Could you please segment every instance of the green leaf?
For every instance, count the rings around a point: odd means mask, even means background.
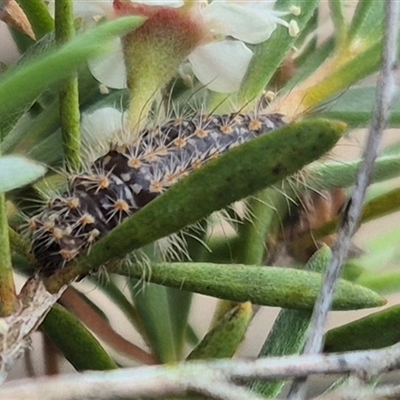
[[[300,65],[296,73],[283,88],[282,91],[286,93],[289,93],[301,82],[310,76],[315,70],[321,66],[330,55],[334,48],[334,41],[331,39],[325,42],[315,49],[313,44],[310,44],[310,47],[306,48],[302,54],[295,61],[296,65]]]
[[[308,43],[313,42],[314,51],[316,46],[316,42],[314,39],[308,40],[310,39],[310,35],[312,35],[318,27],[319,11],[317,6],[314,11],[311,18],[308,21],[304,27],[299,33],[299,35],[297,36],[294,44],[296,49],[300,49],[303,45],[307,45],[304,47],[308,47]],[[297,63],[298,57],[296,57],[296,65]],[[304,50],[303,52],[300,54],[304,54]]]
[[[281,222],[288,209],[288,205],[282,193],[274,188],[267,188],[249,200],[247,206],[248,213],[251,217],[238,226],[238,232],[239,236],[235,248],[235,259],[238,263],[258,265],[262,265],[265,258],[267,235],[271,240],[281,228]]]
[[[399,210],[400,208],[400,188],[397,188],[386,193],[380,196],[374,198],[366,203],[363,209],[362,216],[362,222],[366,222]]]
[[[389,266],[397,265],[400,260],[400,250],[398,244],[400,240],[400,228],[397,226],[391,229],[387,229],[372,238],[366,243],[367,253],[361,256],[358,260],[367,271],[360,278],[361,280],[368,279],[367,276],[376,277],[377,285],[380,279],[383,279],[382,271],[388,272],[385,267]],[[394,280],[392,283],[398,286],[398,280]]]
[[[137,311],[140,316],[146,336],[153,351],[158,360],[162,363],[174,362],[178,361],[170,315],[167,292],[168,288],[132,279],[130,280],[131,288],[131,292],[135,305]],[[138,276],[139,279],[143,276]]]
[[[380,69],[381,61],[381,57],[382,41],[380,41],[370,44],[363,51],[359,50],[359,53],[347,58],[345,63],[331,71],[325,78],[317,82],[311,87],[303,89],[302,93],[296,94],[301,96],[301,103],[304,108],[305,104],[308,108],[320,106],[326,99],[346,89],[355,83],[369,76]],[[289,102],[290,107],[295,106],[295,103]]]
[[[356,128],[367,125],[370,121],[375,102],[376,92],[376,87],[355,87],[347,90],[339,95],[335,98],[326,102],[326,109],[318,115],[328,118],[339,118],[347,123],[352,127]],[[400,126],[400,99],[396,99],[391,110],[390,123],[389,121],[390,126]]]
[[[187,329],[189,329],[188,320],[193,298],[193,293],[179,289],[169,288],[168,287],[167,292],[170,316],[177,355],[181,360],[185,344],[187,343]],[[205,250],[203,240],[206,234],[208,221],[204,220],[200,225],[193,229],[188,229],[185,233],[185,238],[187,245],[187,257],[181,261],[191,260],[196,261],[200,261]]]
[[[33,119],[17,125],[13,131],[4,139],[3,148],[5,152],[18,152],[38,161],[54,167],[59,167],[62,163],[62,156],[61,135],[59,127],[59,103],[56,101],[50,105],[46,109]],[[98,84],[87,69],[80,72],[79,81],[79,91],[80,107],[81,113],[93,111],[104,106],[114,107],[120,109],[122,104],[125,104],[128,96],[125,90],[111,90],[109,94],[105,95],[100,93]],[[83,143],[87,144],[89,142],[87,132],[82,131]],[[101,139],[95,138],[100,141],[95,143],[95,139],[91,137],[91,144],[103,143]]]
[[[47,8],[43,0],[17,0],[17,1],[28,18],[37,39],[39,39],[49,32],[53,31],[54,27],[54,23],[53,19],[49,13]]]
[[[243,80],[239,95],[240,103],[245,104],[258,98],[260,94],[265,88],[271,78],[284,59],[289,50],[291,49],[296,39],[290,36],[286,27],[279,26],[267,41],[255,46],[254,55],[249,66],[245,77]],[[304,28],[309,20],[313,15],[314,11],[319,4],[319,0],[278,0],[275,5],[275,9],[279,10],[288,11],[291,6],[297,6],[301,8],[301,14],[295,18],[300,30]]]
[[[23,53],[29,49],[35,43],[34,40],[29,37],[15,28],[9,26],[9,30],[11,34],[12,38],[18,49],[20,53]]]
[[[235,257],[236,251],[240,245],[239,241],[239,237],[236,235],[231,237],[217,236],[215,237],[211,236],[209,240],[206,244],[210,251],[206,253],[204,258],[198,261],[227,264],[235,261]]]
[[[265,357],[289,355],[300,353],[307,338],[309,326],[312,314],[312,310],[296,310],[284,309],[279,314],[262,348],[258,357]],[[329,247],[325,245],[314,254],[308,262],[306,266],[306,270],[322,273],[326,268],[331,258],[332,253]],[[267,382],[254,381],[251,385],[251,388],[269,398],[275,398],[278,396],[286,382],[285,381]]]
[[[48,335],[56,346],[66,358],[78,371],[89,370],[109,370],[118,368],[116,364],[105,351],[97,340],[82,324],[76,317],[59,304],[55,304],[44,320],[41,326],[43,331]]]
[[[26,112],[31,108],[36,100],[39,101],[39,99],[35,98],[33,99],[28,99],[23,103],[19,104],[18,108],[14,108],[12,112],[4,116],[0,121],[0,128],[1,136],[6,138],[11,130],[22,116]],[[49,34],[44,37],[33,44],[22,56],[18,61],[13,70],[20,68],[24,65],[28,63],[33,59],[44,53],[53,47],[54,43],[54,34]],[[4,153],[8,151],[7,146],[3,145],[3,151]],[[48,94],[45,90],[45,94],[48,95]]]
[[[330,14],[334,25],[334,32],[336,37],[337,45],[340,45],[344,40],[346,35],[347,27],[343,9],[343,0],[337,0],[331,1],[329,3]]]
[[[400,208],[400,189],[395,189],[383,195],[378,196],[367,202],[363,207],[360,222],[364,223],[377,218],[399,210]],[[337,216],[324,225],[320,227],[307,232],[294,242],[292,243],[292,247],[299,249],[306,248],[316,242],[315,241],[332,233],[337,229],[340,221],[340,216]]]
[[[46,172],[46,168],[42,165],[21,156],[8,156],[0,157],[0,193],[6,192],[26,185],[42,177]]]
[[[347,162],[327,162],[323,164],[316,163],[308,167],[308,172],[310,173],[312,181],[311,185],[314,189],[319,190],[349,187],[355,183],[356,175],[362,161],[359,159]],[[393,178],[398,177],[400,170],[400,155],[388,155],[380,157],[376,160],[374,171],[372,178],[372,184]]]
[[[375,32],[369,40],[357,40],[353,43],[346,38],[341,38],[334,52],[329,59],[321,65],[316,73],[308,77],[306,81],[294,87],[289,87],[282,91],[279,98],[275,99],[269,108],[271,110],[277,110],[289,117],[293,118],[297,114],[307,113],[321,106],[326,100],[379,70],[381,63],[381,52],[383,40],[383,34]]]
[[[356,283],[382,294],[387,294],[396,293],[400,291],[400,272],[391,272],[379,274],[376,272],[371,273],[366,273],[362,275],[357,279]]]
[[[187,343],[194,346],[198,344],[200,340],[198,336],[193,327],[189,324],[187,325],[186,334],[186,339]]]
[[[28,114],[24,115],[9,133],[4,137],[2,145],[4,153],[9,153],[13,152],[21,154],[28,155],[27,153],[32,150],[32,147],[37,145],[37,141],[35,139],[44,135],[49,136],[48,132],[54,132],[59,126],[59,120],[58,101],[57,104],[51,106],[33,119]],[[40,159],[36,157],[28,156],[41,162],[45,162],[44,157]]]
[[[132,324],[138,332],[142,335],[144,340],[147,341],[141,319],[137,311],[134,306],[127,298],[114,282],[112,279],[105,280],[98,277],[90,277],[89,279],[93,281],[97,286],[123,313]]]
[[[52,84],[69,76],[71,71],[82,65],[90,57],[98,55],[107,50],[110,46],[113,38],[136,28],[143,22],[143,19],[138,17],[126,17],[102,25],[81,35],[66,45],[56,50],[52,50],[48,53],[20,67],[9,71],[3,75],[0,84],[0,119],[5,117],[15,109],[25,105],[27,102],[32,101],[46,88]]]
[[[400,306],[396,305],[382,311],[372,314],[353,322],[331,330],[326,334],[324,352],[340,352],[362,350],[376,349],[394,345],[400,341]]]
[[[349,259],[351,260],[347,260],[343,267],[342,275],[341,277],[346,280],[357,283],[358,284],[357,280],[366,270],[359,261],[358,259]],[[383,293],[379,292],[377,292],[381,294]],[[375,289],[370,288],[373,290]],[[360,285],[363,286],[365,285]]]
[[[48,279],[48,289],[55,290],[62,281],[71,279],[103,264],[114,257],[119,258],[136,249],[179,230],[234,202],[277,182],[300,169],[304,165],[319,157],[333,146],[345,128],[341,123],[323,120],[310,120],[284,127],[233,149],[218,159],[209,162],[202,168],[194,172],[124,222],[93,246],[89,254],[84,255],[79,262],[63,269]]]
[[[373,0],[359,0],[354,15],[349,32],[349,37],[352,41],[363,40],[361,41],[368,40],[378,37],[382,34],[382,23],[384,19],[384,2]]]
[[[223,315],[223,316],[218,322],[206,335],[187,357],[187,360],[204,359],[230,358],[235,354],[245,335],[253,315],[252,306],[250,302],[246,302],[238,305]]]
[[[2,145],[4,153],[16,152],[27,155],[28,150],[34,153],[36,147],[40,147],[40,142],[51,136],[54,132],[58,130],[60,125],[59,106],[56,89],[55,87],[50,90],[46,90],[47,97],[53,100],[49,103],[48,99],[41,101],[41,95],[36,101],[38,103],[46,103],[39,106],[43,109],[39,114],[27,113],[20,119],[21,115],[31,107],[31,101],[24,107],[18,111],[17,110],[5,120],[0,122],[0,128],[6,133]],[[111,97],[113,97],[114,102],[118,102],[114,91],[108,95],[101,95],[98,83],[87,68],[83,68],[79,73],[79,99],[82,113],[89,107],[95,107],[98,101],[99,105]],[[60,138],[54,142],[54,150],[61,155],[62,155]],[[46,154],[41,157],[30,157],[47,164]],[[18,124],[7,135],[7,129],[11,128],[18,120]]]
[[[188,324],[188,319],[190,311],[192,301],[193,293],[179,289],[167,288],[167,296],[169,308],[171,323],[177,356],[179,359],[181,358],[183,349],[186,342],[186,338],[187,336],[186,332]]]
[[[184,263],[162,263],[151,265],[151,272],[148,277],[149,281],[155,283],[212,296],[228,300],[240,302],[250,301],[255,304],[298,309],[308,309],[312,308],[320,289],[322,278],[318,273],[287,268],[242,265],[236,264]],[[333,309],[355,309],[379,306],[385,304],[385,300],[380,296],[372,291],[344,280],[340,280],[335,296]],[[118,273],[134,277],[139,279],[143,277],[143,267],[136,265],[119,267]]]
[[[62,167],[62,162],[63,154],[61,144],[61,134],[60,130],[58,130],[52,134],[38,144],[33,146],[28,152],[27,155],[31,158],[37,160],[46,164],[53,167]],[[43,131],[40,132],[44,133]]]

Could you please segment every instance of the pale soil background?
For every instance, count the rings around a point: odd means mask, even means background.
[[[262,307],[254,319],[239,353],[239,356],[252,357],[256,356],[266,336],[266,332],[270,329],[279,310],[278,308]],[[121,311],[115,309],[103,295],[84,283],[76,285],[89,297],[95,299],[97,303],[103,305],[115,330],[126,338],[145,347],[139,336],[132,332],[131,326],[127,324]],[[216,302],[214,298],[196,295],[191,315],[191,322],[201,338],[207,331]],[[377,233],[393,229],[399,225],[400,212],[362,226],[354,239],[355,244],[361,248],[366,248],[368,241],[376,237]],[[365,132],[361,131],[356,131],[351,133],[349,138],[344,139],[334,151],[332,158],[344,160],[355,158],[361,153]],[[4,24],[0,22],[0,62],[8,64],[16,60],[18,56],[17,50],[10,39],[8,32]],[[352,312],[332,312],[327,329],[338,326],[376,311],[378,309],[371,309]],[[34,362],[34,373],[40,376],[44,370],[42,354],[41,333],[34,333],[34,344],[31,355]],[[9,379],[16,379],[27,375],[25,360],[21,358],[17,366],[9,375]],[[385,133],[384,146],[400,140],[399,129],[390,129]],[[400,303],[400,295],[388,295],[388,306]],[[321,37],[331,29],[329,23],[321,24]],[[65,361],[63,365],[63,371],[73,371],[72,367]],[[120,355],[116,355],[118,360],[129,363]],[[313,378],[313,383],[318,386],[320,378]],[[349,14],[355,2],[349,1]],[[24,280],[20,279],[18,284],[22,285]]]

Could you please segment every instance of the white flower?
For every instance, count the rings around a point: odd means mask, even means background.
[[[73,0],[74,11],[75,15],[85,19],[88,18],[105,17],[109,18],[114,15],[113,4],[113,0]],[[177,8],[183,6],[184,2],[183,0],[135,0],[135,3],[146,4],[156,6],[165,6]],[[54,15],[55,0],[48,0],[48,8],[50,13]]]
[[[101,155],[106,153],[109,149],[109,144],[117,139],[120,132],[121,134],[121,127],[124,127],[126,122],[126,115],[120,111],[112,107],[106,106],[90,111],[84,112],[81,119],[81,132],[85,150],[83,155],[89,162],[93,162]]]
[[[226,40],[213,43],[199,47],[188,56],[193,72],[201,83],[207,86],[211,90],[223,93],[234,92],[238,90],[243,77],[245,74],[253,54],[251,50],[241,41],[230,41]]]
[[[291,12],[273,11],[274,1],[228,0],[215,0],[209,4],[203,0],[198,0],[201,16],[215,41],[199,46],[189,55],[188,60],[197,79],[209,89],[217,92],[226,93],[236,92],[239,88],[253,54],[245,44],[257,44],[268,40],[279,24],[288,28],[290,34],[294,36],[299,32],[295,21],[287,22],[281,18]],[[96,79],[103,84],[112,88],[121,88],[126,87],[125,71],[121,46],[116,42],[113,53],[89,62],[89,68]],[[90,8],[93,16],[93,12],[100,13],[105,16],[109,16],[112,8],[112,0],[95,1],[79,0],[74,0],[74,4],[81,6],[86,2],[87,8],[81,15],[87,16]],[[177,0],[142,0],[134,2],[150,5],[160,5],[180,8],[185,2]],[[297,7],[295,14],[300,13]]]
[[[114,15],[114,11],[112,5],[112,0],[73,0],[74,13],[81,18],[85,19],[101,17],[105,17],[110,18]],[[48,9],[51,15],[54,15],[55,5],[55,0],[48,0]]]
[[[203,9],[203,16],[210,27],[215,29],[215,33],[233,37],[249,44],[256,44],[266,41],[277,27],[277,23],[289,27],[288,23],[279,17],[290,14],[289,12],[273,11],[274,1],[256,1],[218,0],[213,2]]]

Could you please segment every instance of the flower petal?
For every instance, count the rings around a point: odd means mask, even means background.
[[[241,82],[247,70],[247,68],[252,57],[252,51],[239,41],[224,40],[224,41],[211,43],[197,48],[188,56],[194,73],[201,83],[207,86],[211,90],[222,93],[229,93],[237,91],[240,87]]]
[[[84,156],[95,159],[103,153],[109,150],[109,145],[112,140],[115,140],[116,133],[122,131],[125,123],[124,119],[125,115],[122,114],[121,111],[111,107],[96,108],[93,112],[87,112],[83,113],[81,121],[81,130],[84,147],[90,154]]]
[[[126,77],[126,71],[124,62],[124,58],[120,41],[120,39],[116,39],[112,44],[112,50],[106,54],[102,56],[88,61],[89,68],[93,76],[102,84],[108,87],[116,89],[127,88]]]
[[[149,6],[164,6],[168,7],[177,8],[181,7],[185,4],[183,0],[135,0],[132,2],[136,3],[145,4]]]
[[[87,19],[100,16],[104,16],[108,18],[112,17],[114,15],[113,4],[113,0],[73,0],[74,15],[82,18]],[[49,12],[54,15],[55,0],[50,0],[48,6]]]
[[[263,42],[268,39],[277,27],[277,23],[288,27],[288,23],[278,17],[289,14],[288,12],[275,11],[270,9],[271,3],[250,1],[246,2],[231,2],[221,0],[213,2],[201,11],[206,21],[211,27],[215,33],[219,33],[236,38],[250,44],[255,44]]]

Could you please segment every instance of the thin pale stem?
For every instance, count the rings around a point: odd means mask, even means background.
[[[226,388],[225,394],[232,393],[232,386],[229,381],[245,381],[250,379],[271,380],[276,380],[308,376],[312,374],[365,373],[364,376],[369,376],[398,367],[400,360],[400,344],[383,349],[368,351],[327,355],[311,355],[280,357],[272,357],[255,360],[245,360],[241,359],[229,360],[186,362],[182,364],[121,369],[103,372],[84,372],[80,374],[66,374],[56,378],[40,378],[20,380],[4,384],[0,390],[0,400],[12,399],[17,400],[29,398],[31,400],[46,398],[56,398],[60,400],[67,400],[81,398],[114,399],[114,398],[129,399],[133,397],[160,398],[172,395],[180,395],[194,392],[209,395],[221,399],[224,394],[224,383]],[[258,399],[253,395],[249,392],[248,399]],[[237,391],[243,396],[242,387]]]
[[[363,156],[363,162],[360,167],[356,180],[355,188],[345,210],[339,231],[337,240],[332,250],[333,255],[326,274],[321,292],[315,306],[310,328],[310,334],[304,349],[304,354],[315,354],[321,352],[323,345],[323,335],[328,313],[331,308],[333,297],[343,264],[346,259],[351,243],[351,239],[358,227],[362,211],[362,206],[366,191],[370,183],[375,161],[377,157],[379,144],[390,115],[390,109],[397,90],[395,82],[395,74],[397,70],[397,44],[399,12],[400,4],[397,0],[386,0],[386,24],[381,71],[378,82],[375,112],[370,126],[368,140]],[[295,381],[287,398],[291,400],[302,400],[305,396],[306,384],[305,380],[300,383]]]
[[[67,168],[73,171],[79,170],[80,160],[80,149],[81,145],[80,134],[80,120],[79,103],[78,82],[77,73],[73,72],[70,78],[67,79],[59,91],[60,115],[61,130],[65,162]],[[56,0],[55,5],[55,23],[56,41],[60,46],[74,38],[75,32],[73,21],[73,5],[72,0]]]

